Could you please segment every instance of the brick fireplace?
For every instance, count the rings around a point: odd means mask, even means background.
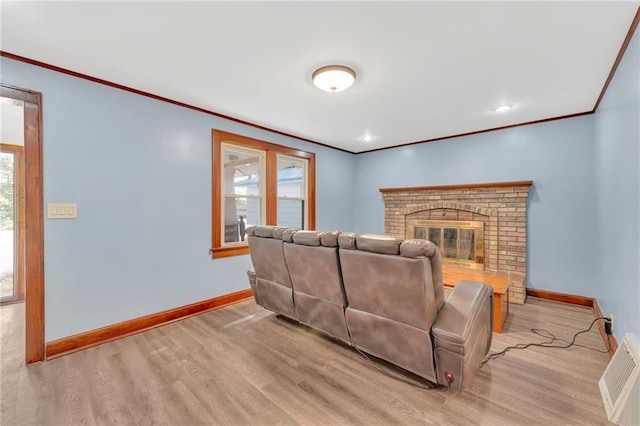
[[[476,233],[483,240],[478,242],[484,254],[473,258],[482,263],[474,268],[509,274],[509,302],[523,304],[526,298],[527,242],[527,211],[529,190],[533,181],[492,183],[404,188],[380,188],[385,204],[385,233],[401,238],[414,238],[407,231],[417,229],[429,229],[433,238],[438,238],[438,232],[425,227],[435,223],[448,224],[450,233],[465,232],[464,226],[470,222],[483,224],[482,233]],[[456,228],[453,221],[458,221],[461,225]]]

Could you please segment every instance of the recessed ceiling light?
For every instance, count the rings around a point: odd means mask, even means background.
[[[505,112],[511,109],[512,107],[512,105],[510,105],[504,104],[506,105],[501,105],[495,108],[494,111],[497,112]]]
[[[365,142],[369,142],[373,140],[374,138],[373,136],[369,134],[365,134],[361,139]]]
[[[341,65],[328,65],[330,66],[325,66],[318,69],[312,74],[312,80],[315,86],[325,91],[332,92],[338,92],[347,89],[354,83],[356,75],[352,69]]]

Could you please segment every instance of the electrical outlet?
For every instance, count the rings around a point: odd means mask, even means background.
[[[605,333],[608,335],[612,334],[613,326],[613,315],[610,315],[604,322],[605,329]]]

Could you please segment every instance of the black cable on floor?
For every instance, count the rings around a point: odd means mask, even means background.
[[[481,367],[489,361],[505,354],[512,349],[526,349],[530,347],[538,347],[551,348],[566,349],[573,346],[577,347],[581,347],[603,353],[608,353],[611,346],[610,335],[607,335],[607,350],[601,350],[583,345],[575,343],[577,336],[590,331],[598,320],[608,320],[608,317],[599,317],[594,319],[588,329],[580,331],[575,334],[570,342],[558,338],[546,329],[536,329],[532,328],[530,331],[539,336],[549,338],[550,340],[543,342],[522,343],[504,348],[502,351],[488,355],[482,362],[480,366]],[[562,342],[566,345],[554,345],[555,342]]]

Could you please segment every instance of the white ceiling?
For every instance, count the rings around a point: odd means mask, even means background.
[[[1,50],[124,85],[353,152],[362,151],[588,111],[593,109],[636,13],[639,2],[330,2],[113,2],[2,2]],[[311,84],[311,74],[317,67],[330,64],[345,64],[358,72],[354,87],[339,93],[324,93]],[[497,113],[491,110],[504,102],[514,106],[508,113]],[[365,143],[363,135],[370,134],[375,139]]]

